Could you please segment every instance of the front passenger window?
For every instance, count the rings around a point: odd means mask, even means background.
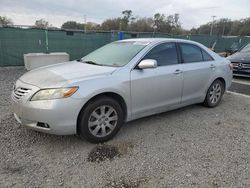
[[[162,66],[176,64],[178,63],[176,48],[176,47],[175,43],[162,43],[164,44],[159,44],[159,45],[155,47],[150,51],[148,53],[143,59],[153,59],[157,61],[158,66]]]

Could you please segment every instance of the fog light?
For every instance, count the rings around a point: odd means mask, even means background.
[[[37,125],[39,127],[46,128],[50,128],[50,126],[46,123],[38,122]]]

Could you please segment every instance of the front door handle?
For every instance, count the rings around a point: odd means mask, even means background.
[[[178,69],[176,70],[175,70],[174,74],[178,75],[176,74],[180,74],[184,71],[182,71]]]

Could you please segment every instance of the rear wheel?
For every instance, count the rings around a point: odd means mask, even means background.
[[[204,101],[204,105],[208,107],[215,107],[219,104],[224,93],[224,84],[219,80],[215,80],[211,85],[208,90],[206,96],[205,100]]]
[[[99,143],[107,141],[114,137],[119,130],[123,123],[123,114],[122,109],[118,102],[109,97],[100,97],[96,99],[87,104],[87,105],[80,114],[78,128],[80,136],[91,142],[95,143]]]

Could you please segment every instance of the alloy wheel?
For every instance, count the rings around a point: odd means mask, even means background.
[[[93,136],[100,137],[104,137],[110,134],[115,128],[117,124],[118,119],[118,115],[115,109],[112,107],[108,105],[104,105],[97,107],[90,115],[88,121],[88,126],[89,130]]]
[[[209,99],[212,104],[213,104],[217,103],[220,99],[222,92],[222,91],[221,87],[219,83],[215,83],[212,87],[209,92]]]

